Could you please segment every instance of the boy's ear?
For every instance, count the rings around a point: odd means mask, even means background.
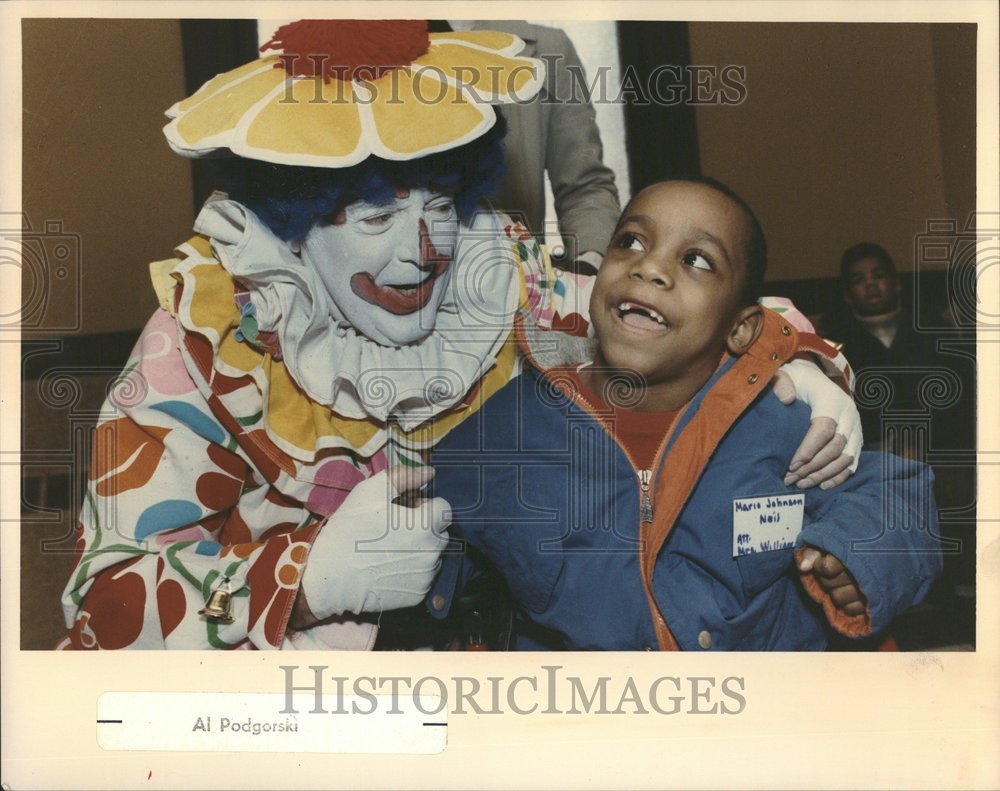
[[[727,350],[735,356],[743,355],[759,336],[763,325],[763,310],[758,303],[741,309],[727,338]]]

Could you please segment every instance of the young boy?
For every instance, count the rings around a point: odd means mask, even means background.
[[[492,398],[478,415],[448,436],[431,458],[437,472],[435,487],[453,506],[452,534],[471,547],[464,563],[447,563],[428,601],[442,615],[479,554],[502,573],[517,604],[516,649],[818,650],[826,647],[831,627],[854,638],[875,633],[924,596],[941,566],[930,474],[926,467],[887,456],[864,453],[857,474],[835,489],[803,490],[785,484],[785,464],[809,418],[801,407],[783,407],[766,385],[779,365],[797,353],[798,333],[777,315],[755,304],[766,266],[766,244],[760,225],[744,201],[716,181],[702,179],[659,182],[635,196],[620,220],[595,286],[589,310],[598,345],[588,365],[547,365],[558,350],[531,342],[535,336],[522,324],[521,337],[531,369]]]

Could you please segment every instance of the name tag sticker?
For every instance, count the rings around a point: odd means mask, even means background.
[[[733,557],[737,557],[789,548],[794,545],[795,540],[802,528],[805,498],[805,493],[797,493],[735,499],[733,503]]]

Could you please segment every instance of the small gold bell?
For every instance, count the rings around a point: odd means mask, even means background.
[[[199,615],[204,615],[210,620],[214,622],[226,624],[233,622],[231,607],[232,593],[228,576],[224,581],[226,589],[218,588],[212,592],[204,608],[199,611]]]

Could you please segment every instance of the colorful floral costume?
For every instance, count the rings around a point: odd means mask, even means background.
[[[354,486],[385,468],[390,455],[417,463],[420,453],[518,373],[510,309],[490,348],[472,370],[473,386],[462,389],[454,401],[426,420],[415,409],[408,425],[365,417],[344,417],[306,395],[291,375],[274,331],[262,330],[261,288],[254,300],[213,253],[213,244],[223,257],[240,243],[201,235],[178,248],[179,258],[152,266],[164,306],[147,324],[99,424],[85,507],[80,516],[76,565],[63,599],[71,648],[369,648],[376,634],[375,623],[349,617],[296,634],[286,628],[311,543],[324,519],[338,509]],[[541,327],[572,324],[589,298],[589,281],[551,269],[537,244],[519,228],[497,224],[497,254],[506,254],[506,265],[494,266],[501,303],[527,311]],[[231,578],[234,623],[222,625],[197,614],[224,576]],[[419,369],[423,381],[434,381],[433,370]],[[384,380],[366,385],[377,396]],[[205,210],[196,228],[210,227]],[[456,303],[463,278],[455,276]],[[442,378],[454,367],[442,362]],[[354,372],[368,371],[360,361]],[[351,401],[341,390],[341,404]]]

